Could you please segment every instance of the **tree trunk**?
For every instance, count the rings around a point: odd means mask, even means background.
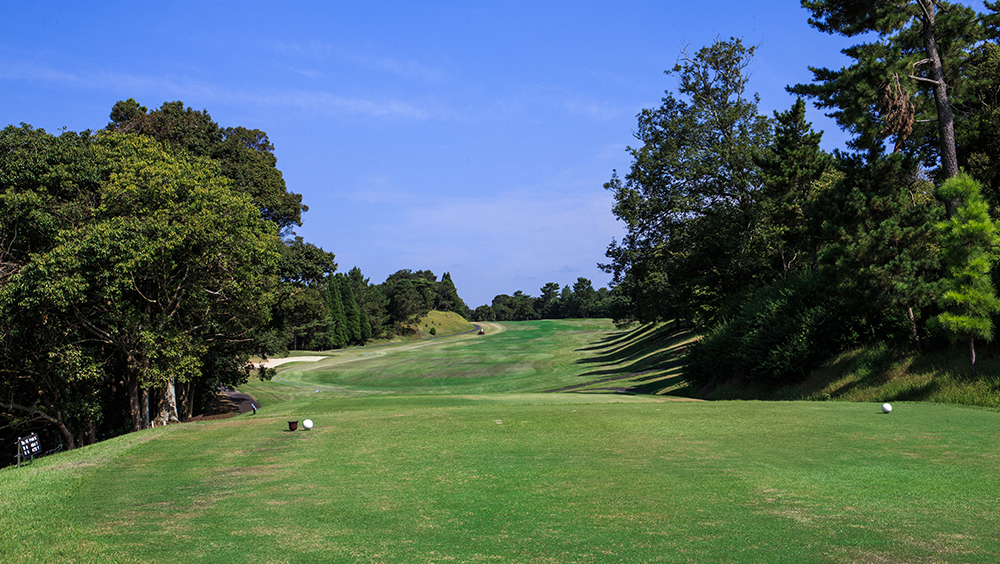
[[[910,324],[913,337],[917,345],[917,349],[920,350],[922,349],[922,345],[915,317],[912,306],[908,308],[908,316]]]
[[[923,38],[925,51],[930,67],[930,79],[935,83],[933,88],[938,117],[941,169],[944,179],[950,178],[958,174],[958,164],[955,140],[953,112],[948,95],[944,72],[935,34],[935,4],[933,0],[918,0],[924,14],[923,21]],[[949,218],[956,203],[947,201]]]
[[[96,427],[92,419],[88,419],[87,422],[86,444],[91,445],[97,443],[97,438]]]
[[[158,424],[162,425],[179,422],[176,392],[176,385],[174,379],[170,377],[163,385],[160,391],[156,420]]]
[[[140,408],[141,412],[140,417],[140,429],[148,429],[150,425],[149,398],[150,393],[148,388],[143,388],[140,392]]]
[[[969,344],[971,364],[971,373],[973,379],[977,378],[976,363],[976,356],[974,342],[974,337],[970,332],[969,339]]]
[[[37,420],[42,420],[55,426],[63,438],[65,450],[72,450],[77,445],[73,432],[64,424],[61,414],[57,410],[55,417],[35,408],[14,403],[0,402],[0,408],[11,411],[18,411],[32,416]]]
[[[63,438],[64,442],[63,446],[64,450],[72,450],[76,447],[77,443],[74,439],[72,432],[60,421],[56,421],[55,424]]]
[[[130,370],[127,379],[127,391],[129,403],[132,431],[137,431],[141,429],[142,416],[139,397],[138,382],[137,376]]]
[[[193,391],[192,383],[188,381],[177,386],[177,396],[178,418],[182,421],[188,421],[192,417],[193,411]]]

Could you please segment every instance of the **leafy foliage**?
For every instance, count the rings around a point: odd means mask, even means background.
[[[829,281],[821,276],[801,271],[755,292],[749,298],[733,300],[726,319],[711,328],[703,339],[691,347],[684,375],[696,387],[704,387],[734,379],[778,381],[788,381],[803,377],[823,360],[857,338],[853,328],[856,317],[850,304],[835,293],[830,292]]]
[[[110,115],[112,121],[107,126],[107,130],[143,135],[165,142],[172,150],[189,152],[197,156],[209,157],[219,163],[219,171],[232,181],[233,188],[250,195],[266,220],[274,222],[282,234],[289,234],[292,227],[301,224],[301,213],[309,209],[301,203],[301,195],[287,191],[281,172],[277,169],[273,146],[264,131],[239,127],[220,128],[204,110],[200,112],[185,107],[181,101],[166,102],[157,110],[149,111],[131,98],[115,104]]]
[[[546,284],[540,289],[541,295],[537,298],[526,294],[519,290],[512,295],[502,294],[495,296],[491,304],[479,306],[472,314],[472,321],[523,321],[543,319],[590,318],[605,318],[611,315],[611,304],[615,296],[606,288],[594,290],[592,282],[586,278],[580,276],[572,286],[563,286],[561,293],[559,284],[551,282]]]
[[[101,418],[92,412],[99,404],[106,426],[118,425],[122,406],[130,429],[140,429],[149,415],[140,399],[152,389],[165,390],[159,400],[175,402],[167,408],[176,416],[175,382],[188,387],[206,379],[202,368],[211,363],[213,382],[244,382],[246,360],[256,349],[255,330],[267,320],[278,255],[276,233],[247,195],[232,190],[214,162],[187,154],[173,154],[145,136],[106,133],[90,137],[51,138],[40,132],[6,129],[4,138],[49,146],[46,152],[54,156],[35,177],[10,177],[27,155],[23,146],[3,160],[8,181],[4,204],[40,203],[37,221],[51,227],[40,236],[31,232],[22,208],[0,230],[12,243],[19,269],[0,286],[0,314],[6,366],[26,366],[36,378],[3,377],[6,399],[2,408],[57,425],[68,448],[75,446],[82,424],[85,441],[93,442]],[[63,416],[68,388],[82,379],[111,388],[99,394],[82,394],[90,403],[91,417],[73,421]],[[30,255],[21,250],[22,233],[29,233]],[[49,183],[71,189],[63,194],[49,190]],[[54,376],[66,384],[44,384]]]
[[[691,56],[685,54],[670,73],[678,75],[680,100],[668,91],[659,108],[641,111],[635,136],[643,145],[629,149],[634,163],[623,181],[615,174],[605,188],[615,193],[614,215],[625,224],[627,233],[621,241],[613,241],[605,254],[612,261],[601,267],[614,274],[613,284],[619,285],[635,270],[644,278],[651,275],[665,279],[668,292],[656,307],[632,314],[632,319],[665,319],[673,308],[682,308],[683,316],[707,322],[724,299],[756,283],[762,271],[764,244],[760,227],[760,191],[762,182],[755,160],[771,138],[770,121],[757,113],[758,97],[747,95],[748,67],[756,50],[735,38],[714,43]],[[635,305],[649,300],[649,293],[632,296]],[[627,285],[622,289],[639,290],[640,286]]]

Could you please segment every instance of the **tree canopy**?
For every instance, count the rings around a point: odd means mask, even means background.
[[[735,38],[715,42],[691,55],[685,53],[669,73],[679,76],[678,96],[668,91],[659,108],[642,110],[635,135],[642,145],[628,150],[634,161],[623,181],[615,174],[605,186],[616,197],[612,213],[625,224],[626,234],[621,241],[613,241],[605,254],[612,262],[602,265],[635,303],[641,303],[648,295],[641,286],[628,283],[629,276],[658,277],[668,280],[659,298],[695,320],[709,320],[725,298],[755,282],[763,268],[760,193],[763,181],[755,161],[772,136],[770,121],[757,112],[758,97],[747,92],[749,77],[747,70],[757,49]],[[654,309],[659,319],[670,318],[668,306]],[[633,309],[633,319],[646,319],[650,310]]]
[[[130,429],[147,427],[149,417],[178,418],[174,384],[188,384],[203,378],[202,367],[211,362],[214,380],[232,382],[246,377],[246,358],[256,350],[255,329],[268,319],[270,290],[277,281],[278,239],[274,224],[265,221],[249,196],[233,189],[213,161],[188,154],[172,153],[145,136],[105,132],[92,138],[67,135],[57,138],[25,128],[4,130],[5,141],[27,138],[32,142],[1,162],[8,175],[19,173],[19,161],[32,155],[22,152],[40,144],[57,157],[48,161],[42,174],[35,171],[5,184],[4,204],[17,208],[11,217],[32,217],[35,224],[50,226],[43,238],[13,222],[4,221],[2,230],[18,269],[0,285],[0,303],[7,370],[34,372],[39,378],[4,377],[6,411],[58,423],[69,448],[79,439],[96,438],[101,416],[114,425],[114,405],[123,406]],[[107,410],[73,422],[63,415],[62,401],[76,402],[66,391],[83,380],[119,381]],[[149,390],[156,392],[152,415],[144,399]],[[30,254],[17,248],[27,234]],[[70,190],[54,194],[54,185]],[[37,210],[30,213],[22,207],[28,203]]]
[[[274,155],[274,148],[264,131],[242,127],[221,127],[213,121],[207,111],[198,111],[185,107],[181,101],[166,102],[158,109],[150,111],[131,98],[115,104],[110,115],[111,119],[106,130],[143,135],[164,142],[174,151],[185,151],[197,156],[210,158],[218,162],[220,173],[231,180],[233,188],[250,195],[266,220],[274,222],[282,234],[288,235],[292,227],[301,224],[301,213],[307,211],[300,195],[288,191]]]

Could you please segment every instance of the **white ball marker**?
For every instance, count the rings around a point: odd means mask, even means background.
[[[310,419],[305,419],[303,422],[303,428],[306,430],[310,430],[313,426],[313,421]]]
[[[883,403],[881,408],[883,413],[887,414],[891,412],[892,408],[891,404],[887,403]]]

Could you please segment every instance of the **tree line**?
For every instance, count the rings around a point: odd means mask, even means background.
[[[292,348],[330,349],[354,345],[401,331],[432,308],[471,315],[446,272],[439,281],[432,272],[401,270],[381,284],[373,284],[356,268],[339,275],[334,255],[293,234],[305,210],[301,196],[287,189],[266,133],[256,129],[218,126],[206,111],[195,111],[177,100],[150,111],[132,99],[114,103],[107,126],[97,131],[50,133],[23,123],[0,130],[0,430],[4,452],[13,453],[13,437],[39,431],[47,444],[70,449],[127,432],[192,418],[224,387],[238,387],[252,375],[251,357],[271,355]],[[257,375],[267,380],[274,371],[263,369]]]
[[[525,321],[543,319],[584,318],[610,318],[615,308],[615,293],[607,288],[594,289],[591,280],[580,276],[574,284],[561,287],[558,283],[550,282],[540,288],[540,294],[537,298],[526,294],[519,290],[512,295],[502,294],[495,296],[491,303],[478,306],[472,313],[472,321]]]
[[[440,280],[429,270],[413,271],[406,269],[393,273],[382,284],[372,284],[357,266],[344,274],[334,274],[332,269],[320,276],[309,278],[286,279],[276,312],[279,327],[283,328],[283,345],[291,350],[325,350],[364,345],[368,341],[411,332],[410,326],[432,310],[453,312],[465,318],[470,318],[470,309],[460,297],[449,273],[445,271]],[[285,247],[287,255],[306,254],[321,255],[323,251],[297,238]]]
[[[737,38],[721,39],[695,52],[683,52],[668,74],[678,79],[677,91],[667,91],[660,106],[639,113],[630,169],[622,178],[615,171],[605,187],[615,195],[614,215],[626,225],[626,235],[610,244],[602,267],[612,275],[619,306],[613,314],[619,322],[673,321],[700,328],[706,336],[692,348],[686,374],[696,386],[710,386],[735,378],[779,383],[800,378],[832,354],[860,344],[877,343],[936,350],[960,341],[968,351],[974,376],[976,342],[990,339],[999,308],[994,270],[998,242],[993,223],[1000,215],[1000,32],[997,2],[987,2],[984,14],[962,4],[929,0],[802,0],[812,26],[821,32],[860,38],[859,43],[842,51],[851,61],[841,69],[812,68],[814,82],[787,87],[800,97],[790,109],[767,117],[758,111],[759,97],[749,92],[749,71],[757,48]],[[826,111],[852,137],[845,149],[828,153],[820,148],[821,136],[805,118],[806,99]]]

